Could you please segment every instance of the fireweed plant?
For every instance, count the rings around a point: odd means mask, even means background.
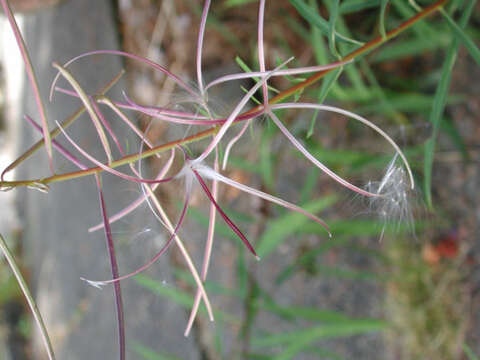
[[[311,85],[333,70],[346,67],[358,57],[391,39],[423,18],[441,8],[447,0],[441,0],[422,10],[400,26],[361,46],[338,62],[325,66],[288,68],[291,58],[272,70],[267,69],[263,39],[265,0],[260,0],[258,11],[257,46],[259,70],[223,76],[206,84],[203,79],[202,54],[204,36],[210,1],[205,1],[198,32],[196,55],[196,86],[190,85],[164,67],[138,55],[115,50],[97,50],[82,54],[62,65],[52,63],[58,73],[51,85],[50,98],[57,92],[78,98],[82,107],[51,131],[28,52],[7,1],[0,0],[16,38],[34,94],[41,120],[39,125],[30,115],[24,118],[42,135],[42,139],[6,168],[1,175],[0,189],[7,190],[24,186],[47,192],[50,184],[90,175],[95,176],[101,212],[101,222],[88,231],[104,230],[111,266],[111,279],[99,280],[82,279],[99,288],[113,283],[117,316],[120,360],[125,358],[125,329],[120,281],[134,276],[153,264],[164,254],[173,242],[178,246],[198,288],[185,332],[186,337],[190,332],[201,301],[205,303],[209,318],[213,321],[213,311],[203,285],[207,277],[214,237],[214,229],[218,214],[258,260],[255,248],[242,231],[221,207],[218,200],[218,186],[226,185],[302,214],[324,227],[326,235],[332,236],[326,223],[315,215],[290,202],[235,181],[223,174],[235,144],[245,133],[252,121],[262,118],[272,122],[292,145],[313,165],[340,184],[361,196],[368,198],[383,220],[393,216],[401,220],[411,221],[407,197],[414,184],[411,169],[404,154],[391,138],[372,122],[354,113],[337,107],[305,102],[284,102],[287,98]],[[362,188],[342,178],[314,157],[290,131],[277,115],[283,109],[307,109],[333,112],[355,120],[372,129],[392,145],[395,153],[383,179]],[[125,93],[123,99],[113,100],[104,94],[117,81],[121,74],[97,94],[87,94],[67,68],[72,63],[94,55],[127,57],[151,67],[173,80],[194,111],[176,105],[161,107],[135,103]],[[115,254],[115,245],[110,225],[134,211],[146,201],[158,221],[165,227],[169,235],[163,247],[144,265],[125,275],[120,275]],[[186,243],[178,234],[186,215],[194,185],[199,186],[210,203],[209,224],[200,273],[190,257]],[[209,127],[190,136],[156,146],[147,139],[146,132],[139,129],[127,114],[133,112],[166,122],[172,126]],[[143,194],[128,206],[112,215],[108,214],[102,188],[101,175],[103,171],[139,185]],[[242,79],[259,79],[241,99],[229,99],[235,106],[226,118],[219,117],[210,105],[209,90],[223,83]],[[43,146],[46,151],[53,176],[40,179],[7,181],[5,175]],[[104,159],[95,158],[79,145],[79,141],[69,135],[68,126],[86,112],[95,128],[105,155]],[[162,200],[154,191],[165,183],[180,180],[184,183],[183,205],[177,221],[173,222],[166,214]],[[101,108],[110,108],[120,121],[124,122],[138,138],[141,145],[138,153],[127,153]],[[269,80],[273,77],[297,74],[313,74],[304,81],[269,98]],[[168,159],[153,178],[145,178],[142,174],[142,160],[170,151]],[[22,286],[41,332],[50,359],[54,358],[52,347],[39,313],[26,287]],[[55,174],[52,149],[78,167],[78,171],[60,174]],[[61,134],[88,163],[81,160],[54,139]],[[187,145],[205,139],[209,141],[198,155],[192,155]],[[262,93],[261,104],[245,112],[244,107],[260,89]],[[179,156],[183,159],[183,165],[177,173],[169,176],[174,158]],[[220,146],[227,132],[233,135],[225,147],[222,164],[220,164]],[[2,249],[11,264],[14,260],[2,240]],[[58,87],[57,81],[62,76],[71,88]],[[21,285],[26,285],[16,267],[11,266]],[[118,166],[129,164],[130,173],[119,171]],[[112,146],[116,148],[121,157],[114,158]],[[404,164],[399,166],[397,158]]]

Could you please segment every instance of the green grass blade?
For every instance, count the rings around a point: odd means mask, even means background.
[[[268,122],[262,135],[261,140],[259,151],[260,174],[265,185],[270,189],[274,187],[274,154],[271,150],[272,141],[276,132],[276,127],[271,126]]]
[[[428,41],[429,40],[436,37],[440,33],[434,29],[429,23],[424,21],[419,21],[415,25],[411,27],[412,30],[418,37]],[[408,19],[415,15],[416,12],[412,9],[411,5],[408,1],[402,0],[393,0],[392,4],[397,11],[401,14],[404,19]]]
[[[257,353],[248,353],[247,355],[249,360],[272,360],[272,356],[270,355],[261,354]]]
[[[323,81],[317,96],[317,103],[322,104],[326,98],[341,74],[343,70],[343,67],[340,67],[327,75]],[[314,129],[319,111],[320,110],[315,110],[313,115],[307,135],[307,139],[313,135]]]
[[[314,41],[311,41],[317,63],[322,64],[328,64],[328,58],[324,40],[319,29],[315,26],[311,26],[311,37]],[[338,84],[336,87],[336,83],[343,70],[343,66],[326,75],[317,94],[317,103],[323,103],[331,90],[338,89]],[[315,110],[312,117],[307,135],[307,139],[313,135],[314,129],[319,111]],[[310,5],[318,14],[318,6],[315,0],[310,0]]]
[[[340,236],[351,237],[360,235],[365,236],[372,236],[380,234],[381,231],[384,224],[380,221],[366,220],[357,220],[349,219],[347,220],[338,220],[331,223],[331,227],[332,231],[336,236]],[[315,230],[311,227],[304,230]]]
[[[329,310],[323,310],[315,308],[296,306],[280,306],[274,303],[266,302],[259,305],[261,309],[275,314],[284,318],[289,319],[295,320],[301,318],[311,321],[326,323],[330,323],[347,322],[351,320],[351,318],[344,314],[340,312]]]
[[[223,7],[228,8],[229,8],[246,5],[247,4],[255,2],[258,2],[258,0],[227,0],[223,3]]]
[[[142,359],[149,360],[181,360],[181,359],[175,356],[155,351],[152,349],[138,343],[133,343],[135,344],[132,344],[133,351],[139,355]]]
[[[388,99],[388,107],[385,103],[371,104],[363,106],[359,106],[356,111],[363,114],[372,114],[385,113],[387,114],[391,111],[399,111],[411,113],[426,112],[430,111],[432,108],[434,100],[434,96],[426,95],[414,92],[416,93],[400,94],[392,94],[386,93],[385,95]],[[466,98],[460,95],[448,95],[446,99],[446,105],[452,105],[464,102]]]
[[[304,215],[296,212],[290,212],[271,221],[266,231],[262,235],[256,248],[257,254],[262,258],[267,256],[273,252],[281,243],[307,223],[312,221]],[[337,199],[336,196],[329,196],[322,199],[315,200],[302,207],[308,211],[314,213],[322,210],[334,203]]]
[[[450,38],[447,33],[439,32],[436,36],[428,40],[421,38],[414,38],[410,37],[405,39],[400,39],[380,49],[372,55],[371,62],[381,62],[392,61],[412,56],[415,56],[419,54],[433,51],[441,47],[443,47],[449,44]]]
[[[232,155],[229,158],[229,166],[252,173],[254,173],[258,175],[261,175],[261,167],[259,164],[251,162],[242,157],[239,157]],[[223,160],[223,158],[220,159]]]
[[[360,171],[364,172],[367,165],[380,169],[386,167],[391,160],[391,154],[381,155],[383,154],[375,154],[359,151],[323,149],[320,144],[316,144],[311,141],[309,141],[312,145],[309,144],[309,150],[313,155],[328,167],[334,168],[336,172],[351,174]],[[404,152],[409,157],[416,157],[423,154],[423,146],[409,147]]]
[[[312,342],[322,339],[343,337],[361,334],[383,330],[387,326],[386,322],[375,319],[349,319],[351,320],[341,322],[334,324],[323,325],[311,328],[298,330],[290,332],[285,332],[263,336],[258,336],[252,340],[252,345],[256,347],[268,347],[287,344],[291,347],[304,339],[310,339],[307,343],[303,342],[301,347],[296,349],[294,354],[291,349],[287,353],[291,356],[301,351]]]
[[[304,254],[298,258],[291,264],[285,267],[277,276],[275,282],[278,286],[292,276],[296,271],[309,264],[315,261],[315,258],[320,255],[331,249],[331,248],[343,245],[347,242],[347,237],[339,238],[337,235],[333,238],[323,242],[317,247]]]
[[[379,19],[380,32],[383,38],[386,39],[386,34],[385,19],[387,6],[389,2],[389,0],[381,0],[380,11],[380,21]]]
[[[318,359],[327,360],[345,360],[347,359],[343,357],[332,351],[321,348],[317,346],[310,347],[307,351],[318,356]]]
[[[363,96],[368,97],[369,89],[364,85],[363,77],[358,70],[355,62],[345,67],[345,71],[346,75],[354,88],[358,90]],[[351,36],[351,33],[345,22],[341,16],[337,16],[335,20],[335,28],[340,32],[347,36]],[[351,44],[343,43],[338,43],[338,48],[340,53],[344,54],[348,53],[353,50]],[[332,0],[329,0],[328,2],[331,13],[335,4],[332,5]]]
[[[330,277],[342,279],[351,279],[355,280],[371,282],[380,281],[384,281],[387,279],[386,276],[373,272],[362,271],[343,268],[336,266],[330,266],[318,265],[317,269],[319,276],[326,277]]]
[[[374,7],[377,7],[380,3],[381,0],[344,0],[341,4],[339,10],[341,14],[345,14],[357,12],[363,10]]]
[[[292,32],[299,36],[303,42],[311,44],[314,48],[316,44],[312,42],[311,36],[309,30],[297,19],[292,17],[288,14],[282,14],[281,16],[288,26]],[[316,27],[311,27],[314,28]]]
[[[231,297],[235,297],[241,299],[244,297],[240,289],[236,288],[230,289],[225,287],[221,284],[210,280],[206,280],[204,284],[205,284],[205,289],[210,293],[230,296]],[[193,287],[196,285],[195,281],[192,277],[190,272],[185,271],[175,267],[174,271],[174,275],[179,279]],[[243,248],[240,243],[239,246],[243,252]]]
[[[332,6],[331,6],[330,10],[328,26],[328,30],[329,48],[331,53],[335,55],[338,59],[342,59],[336,47],[336,39],[335,35],[336,33],[335,29],[335,25],[339,15],[339,0],[333,0]]]
[[[5,280],[3,277],[3,267],[2,270],[1,278],[0,289],[0,306],[4,305],[8,302],[12,300],[22,296],[21,289],[19,289],[17,280],[14,275],[8,276]]]
[[[443,10],[442,13],[457,39],[463,44],[477,64],[480,65],[480,50],[475,44],[473,40],[465,33],[464,28],[466,24],[462,24],[462,26],[460,26],[454,22],[452,18]],[[476,1],[472,0],[468,4],[466,10],[465,8],[465,13],[471,13]]]
[[[310,24],[310,37],[311,35],[310,42],[312,46],[314,51],[315,59],[318,64],[327,64],[329,59],[327,50],[326,48],[324,39],[322,35],[322,31],[316,26]],[[316,0],[309,0],[309,4],[315,13],[319,13],[318,4]]]
[[[395,224],[386,224],[382,221],[366,220],[338,220],[329,223],[329,227],[336,238],[341,237],[351,237],[360,235],[365,236],[379,236],[383,230],[388,233],[394,233],[398,234],[408,232],[408,226]],[[321,234],[321,231],[310,224],[305,224],[299,232],[303,234]],[[417,220],[416,227],[421,228],[423,223]]]
[[[245,73],[251,72],[253,71],[240,56],[236,56],[235,61]],[[268,84],[268,89],[275,93],[279,93],[279,90],[269,85]],[[252,77],[251,79],[258,83],[262,79],[259,77]],[[248,90],[244,90],[245,93],[249,91]],[[281,61],[278,65],[278,66],[281,65]]]
[[[34,299],[32,295],[29,290],[28,286],[25,280],[22,275],[20,270],[16,263],[13,255],[9,249],[2,235],[0,233],[0,249],[4,255],[24,295],[33,314],[36,323],[39,328],[42,340],[46,349],[48,356],[49,360],[54,360],[55,357],[53,349],[48,333],[41,315]]]
[[[463,346],[462,347],[464,352],[468,359],[469,360],[479,360],[480,358],[474,354],[474,353],[471,349],[467,344],[463,344]]]
[[[295,355],[304,350],[312,343],[317,339],[317,334],[314,332],[312,332],[307,334],[294,343],[289,345],[282,353],[274,358],[274,360],[286,360],[293,359]]]
[[[329,36],[329,23],[324,19],[307,4],[302,0],[290,0],[290,3],[294,6],[301,16],[305,18],[311,25],[318,27],[325,36]],[[335,32],[335,37],[334,35],[336,41],[349,43],[357,45],[363,45],[363,43],[353,39],[347,37],[342,35]]]
[[[355,89],[359,91],[363,96],[368,96],[369,90],[364,84],[362,75],[360,73],[357,68],[356,63],[352,63],[345,67],[345,73],[348,79]],[[327,0],[326,4],[335,21],[336,32],[340,32],[346,36],[351,37],[351,33],[342,17],[343,16],[339,16],[338,11],[335,4],[336,0]],[[336,46],[336,49],[338,49],[338,53],[344,55],[351,52],[358,45],[354,45],[343,42],[339,42]],[[339,92],[340,87],[334,87],[335,94],[340,99],[348,101],[349,99]],[[333,42],[329,41],[330,48]],[[333,53],[337,55],[334,51]]]
[[[165,297],[182,306],[189,309],[193,306],[193,297],[167,284],[163,284],[160,282],[149,277],[140,274],[135,277],[136,282],[156,294]],[[206,311],[204,307],[200,307],[200,311],[206,314]]]
[[[378,82],[375,75],[364,58],[360,62],[361,68],[366,77],[369,82],[372,89],[372,93],[378,94],[379,104],[383,105],[386,111],[386,114],[394,120],[394,122],[400,125],[404,125],[408,122],[405,117],[397,111],[394,110],[389,98],[386,95],[382,87]]]
[[[470,159],[467,146],[461,135],[456,127],[454,122],[449,118],[444,118],[440,125],[441,130],[448,135],[453,143],[457,149],[461,154],[464,161],[468,161]]]
[[[432,209],[432,196],[431,191],[432,173],[436,138],[440,127],[449,87],[451,79],[451,73],[458,53],[459,43],[458,37],[456,37],[447,51],[447,55],[442,69],[440,81],[436,91],[431,113],[429,119],[433,126],[433,132],[431,138],[425,143],[424,168],[424,189],[427,205]],[[472,11],[475,0],[471,0],[460,21],[460,25],[463,29],[468,21]]]
[[[220,222],[216,222],[215,227],[215,233],[220,235],[224,237],[237,243],[238,237],[226,223]],[[193,207],[190,207],[187,212],[187,216],[191,216],[196,222],[205,228],[207,228],[209,223],[209,217]],[[225,209],[223,210],[228,211],[229,216],[236,224],[240,222],[247,223],[251,223],[252,219],[249,217],[229,209]]]
[[[170,285],[162,283],[156,280],[141,274],[135,276],[135,279],[138,284],[158,295],[164,297],[189,310],[193,307],[194,297]],[[238,324],[239,320],[230,315],[225,313],[218,310],[214,310],[215,318],[224,320],[233,323]],[[198,311],[206,316],[207,312],[204,303],[202,302]]]
[[[248,292],[248,271],[247,264],[245,258],[245,252],[242,244],[237,242],[237,246],[236,277],[236,290],[242,299],[246,299]]]
[[[247,73],[248,72],[252,72],[251,68],[250,68],[242,58],[238,56],[235,57],[235,62],[239,65],[242,70]],[[261,80],[260,79],[259,77],[255,77],[251,78],[253,79],[257,82]]]
[[[311,199],[313,195],[313,191],[317,183],[320,173],[315,168],[311,167],[309,170],[304,183],[300,192],[300,203],[305,203],[310,199]]]

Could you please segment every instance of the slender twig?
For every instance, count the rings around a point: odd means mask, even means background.
[[[204,6],[201,18],[200,26],[198,34],[197,45],[196,58],[197,78],[198,86],[200,90],[200,94],[201,94],[203,99],[204,91],[204,87],[202,75],[202,53],[204,36],[205,32],[206,22],[210,5],[210,0],[206,0]]]
[[[342,61],[347,61],[357,59],[392,39],[418,22],[441,8],[448,0],[440,0],[438,1],[406,21],[396,28],[388,32],[385,37],[381,36],[369,42],[342,58]],[[304,81],[282,92],[270,100],[270,103],[277,103],[310,86],[324,77],[324,76],[333,71],[333,68],[316,73]]]
[[[61,75],[69,82],[76,92],[81,100],[89,115],[94,125],[100,139],[105,152],[108,159],[108,163],[112,163],[112,156],[110,146],[98,115],[94,108],[91,98],[87,95],[80,85],[72,75],[72,74],[65,69],[61,66],[56,63],[52,63],[53,67],[58,70]]]
[[[0,2],[9,21],[14,34],[25,65],[26,72],[33,90],[34,95],[38,110],[39,110],[42,123],[43,136],[44,142],[48,157],[51,171],[55,173],[53,165],[52,148],[51,140],[45,108],[44,104],[41,97],[37,79],[35,73],[31,60],[22,36],[9,5],[8,0],[0,0]]]
[[[16,263],[13,255],[9,249],[2,235],[0,233],[0,248],[2,252],[5,256],[20,287],[24,295],[33,314],[35,320],[40,330],[41,337],[45,347],[48,354],[48,358],[51,360],[55,360],[54,352],[44,323],[35,301],[31,293],[30,292],[27,284],[21,273],[21,272]]]
[[[182,88],[186,91],[192,96],[196,98],[198,95],[192,87],[191,87],[182,80],[167,69],[160,65],[150,60],[143,57],[122,51],[116,50],[94,50],[80,55],[70,60],[61,67],[67,68],[68,66],[82,58],[91,56],[96,55],[110,55],[121,56],[129,58],[143,63],[161,72],[170,78]],[[52,99],[55,86],[60,74],[57,74],[53,81],[51,85],[50,94],[50,99]]]
[[[141,190],[146,190],[148,194],[144,192],[144,198],[148,201],[149,196],[152,199],[155,206],[160,215],[159,218],[150,203],[148,202],[150,207],[157,218],[171,233],[171,238],[174,238],[181,251],[190,270],[199,288],[199,290],[204,299],[208,313],[212,321],[214,319],[212,309],[207,295],[200,278],[191,258],[182,241],[177,234],[179,228],[185,215],[189,200],[189,196],[188,192],[191,190],[187,187],[185,205],[177,225],[174,229],[172,224],[154,193],[152,188],[148,184],[143,184],[144,186]],[[152,264],[163,254],[164,250],[162,249],[156,257],[132,273],[104,282],[86,280],[92,284],[104,284],[113,282],[117,283],[119,280],[128,278],[142,271]],[[107,120],[101,116],[100,118],[113,139],[117,138]],[[132,172],[140,179],[142,179],[142,175],[140,170],[136,170],[132,163],[130,165]],[[124,151],[117,139],[115,142],[120,153],[124,156]],[[109,219],[103,219],[103,227],[105,228],[106,223],[110,223]],[[141,135],[142,141],[146,139]],[[161,180],[157,175],[156,180]],[[165,250],[169,247],[166,244]],[[142,153],[142,147],[139,152]],[[173,151],[172,153],[172,162],[173,160]],[[171,240],[166,243],[170,244]]]
[[[119,277],[119,273],[117,261],[115,253],[115,248],[107,213],[99,175],[97,173],[95,177],[98,190],[102,218],[104,222],[104,227],[107,244],[107,247],[110,259],[112,276],[114,279]],[[121,287],[119,282],[115,282],[114,288],[117,316],[119,344],[119,352],[120,360],[125,360],[125,325]]]
[[[344,57],[342,61],[356,59],[395,37],[429,15],[440,9],[448,0],[439,0],[405,22],[395,29],[387,33],[385,38],[380,36]],[[73,179],[98,173],[104,171],[99,167],[95,167],[85,170],[56,175],[47,178],[39,179],[16,181],[1,181],[0,188],[9,188],[21,186],[31,186],[37,184],[46,184]],[[141,158],[146,158],[171,149],[179,145],[184,145],[202,140],[214,134],[219,130],[218,127],[212,127],[187,137],[162,144],[154,148],[145,151],[141,154]],[[290,88],[285,90],[270,100],[269,104],[275,104],[317,82],[332,70],[326,70],[313,75],[306,80]],[[113,168],[139,160],[138,154],[132,154],[112,162],[108,167]],[[237,116],[234,123],[250,119],[249,115],[262,113],[262,106],[257,106],[246,112]]]
[[[3,181],[6,174],[14,169],[24,161],[30,157],[43,146],[44,142],[43,139],[38,141],[19,157],[5,168],[1,174],[0,178]],[[85,107],[81,105],[74,113],[61,123],[61,128],[66,129],[77,119],[85,112]],[[102,88],[100,89],[99,94],[103,95],[115,85],[120,79],[124,75],[124,70],[121,70],[113,79]],[[51,140],[53,139],[61,133],[60,127],[55,127],[50,133]]]
[[[263,39],[264,29],[264,22],[265,4],[265,0],[260,0],[259,8],[258,21],[258,32],[257,36],[258,52],[259,67],[261,72],[265,72],[266,70],[264,48],[264,43]],[[268,87],[266,78],[262,77],[263,103],[265,107],[268,103]]]
[[[202,281],[206,281],[213,245],[216,217],[216,208],[213,202],[210,203],[209,218],[209,223],[208,227],[207,240],[205,246],[203,262],[202,267]],[[201,298],[201,293],[198,287],[194,302],[185,332],[184,331],[184,336],[188,336],[198,311],[199,306]],[[214,200],[217,201],[218,193],[218,181],[213,180],[211,193]],[[215,152],[214,168],[215,172],[219,170],[218,148]]]

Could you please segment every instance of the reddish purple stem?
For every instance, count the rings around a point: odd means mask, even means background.
[[[112,235],[107,213],[99,176],[97,173],[95,177],[97,184],[101,208],[101,212],[104,224],[105,234],[107,242],[107,246],[110,258],[112,277],[117,279],[119,276],[118,266],[115,253],[115,249]],[[117,315],[119,344],[120,356],[120,360],[125,360],[125,325],[123,307],[123,303],[120,284],[119,282],[115,282],[114,287]]]
[[[97,104],[92,96],[89,96],[92,106],[95,112],[106,129],[112,138],[122,156],[126,155],[119,141],[109,122],[108,122]]]
[[[196,170],[192,169],[192,170],[200,184],[205,193],[209,199],[214,205],[219,213],[227,224],[243,242],[254,256],[258,258],[258,256],[255,251],[253,247],[250,243],[246,237],[241,231],[226,214],[221,208],[215,200],[208,187],[203,179]]]
[[[57,150],[61,154],[67,159],[81,169],[85,170],[89,168],[85,165],[72,154],[61,145],[55,140],[52,139],[52,144]],[[25,119],[38,131],[43,134],[42,128],[39,124],[28,115],[24,115]]]
[[[185,202],[179,220],[176,225],[173,232],[170,237],[166,243],[154,257],[149,261],[134,271],[125,275],[121,276],[114,277],[113,279],[105,281],[96,281],[104,285],[111,283],[118,284],[122,280],[129,278],[145,270],[154,263],[164,254],[171,244],[178,232],[178,230],[182,224],[186,214],[188,208],[189,198],[189,194],[187,193],[185,198]],[[92,281],[86,280],[90,283]]]
[[[164,67],[144,57],[122,51],[116,50],[95,50],[87,52],[75,57],[63,65],[66,67],[73,62],[78,60],[82,58],[94,55],[116,55],[125,57],[133,59],[141,62],[163,73],[167,76],[173,79],[175,82],[192,96],[195,98],[199,95],[187,84],[177,76]],[[58,74],[52,83],[50,94],[50,99],[52,99],[53,92],[58,76]]]
[[[125,94],[126,103],[116,101],[112,101],[113,104],[120,108],[137,111],[146,115],[149,116],[158,118],[175,123],[179,123],[189,125],[220,125],[226,122],[226,118],[208,119],[203,116],[182,112],[160,107],[145,106],[135,103]],[[252,119],[263,114],[264,109],[254,112],[240,115],[235,118],[234,122],[238,122]],[[68,96],[78,97],[77,93],[73,91],[56,86],[55,90]]]

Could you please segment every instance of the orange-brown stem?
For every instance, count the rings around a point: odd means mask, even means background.
[[[342,61],[352,60],[367,53],[393,38],[427,16],[440,9],[448,0],[439,0],[403,23],[398,27],[387,33],[385,37],[381,36],[367,43],[344,57]],[[218,130],[218,126],[216,126],[197,133],[183,139],[179,139],[166,143],[145,151],[140,156],[137,154],[128,155],[109,164],[113,168],[139,160],[141,158],[146,158],[159,153],[170,149],[178,145],[182,145],[201,140],[213,135]],[[103,170],[99,167],[94,167],[89,169],[62,174],[40,179],[20,181],[5,181],[0,183],[0,188],[8,188],[20,186],[29,186],[37,184],[46,184],[73,179],[102,172]],[[269,101],[272,104],[277,103],[320,80],[334,69],[330,69],[316,73],[304,81],[290,88],[283,91]],[[258,112],[264,105],[260,105],[240,115],[241,117]]]

